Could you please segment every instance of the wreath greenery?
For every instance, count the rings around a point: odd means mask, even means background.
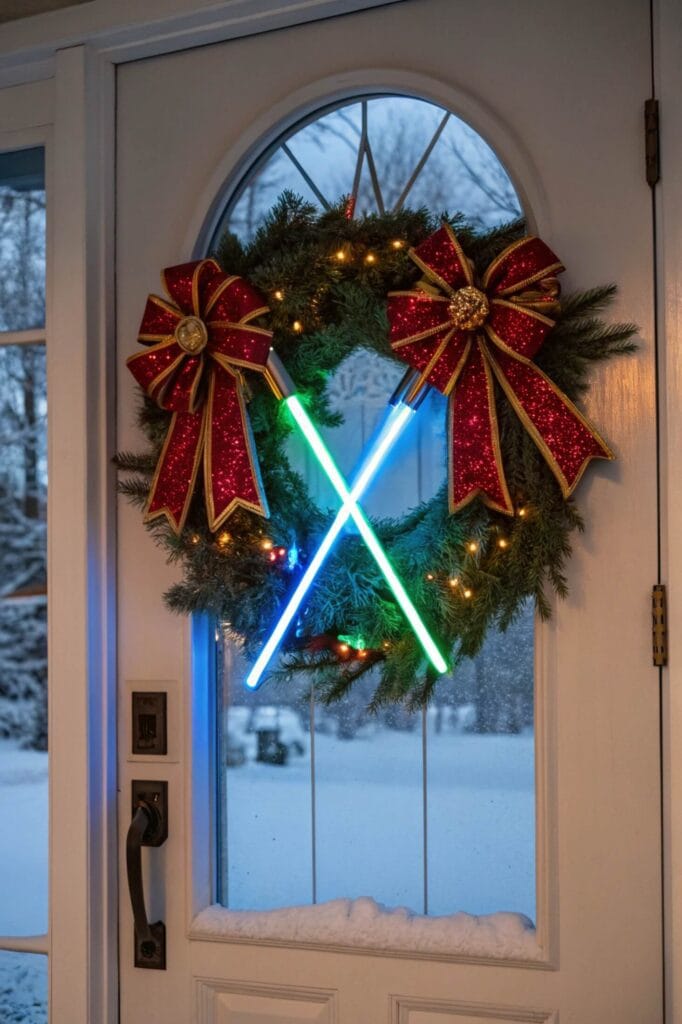
[[[441,223],[422,209],[348,220],[343,203],[323,214],[291,193],[284,193],[249,246],[227,233],[214,255],[225,271],[245,277],[268,298],[271,311],[263,325],[274,331],[274,345],[317,425],[338,426],[340,416],[331,410],[325,386],[330,375],[356,349],[366,349],[397,363],[388,341],[386,293],[413,287],[421,274],[407,254]],[[374,528],[441,650],[452,652],[452,664],[476,654],[491,627],[506,629],[531,597],[543,619],[551,615],[547,589],[564,598],[571,532],[584,526],[574,500],[565,500],[552,473],[506,400],[497,402],[503,465],[517,513],[511,520],[476,500],[455,515],[449,514],[446,488],[401,518],[374,521]],[[239,508],[216,536],[208,530],[200,484],[181,535],[176,535],[164,518],[146,524],[171,561],[182,564],[182,577],[164,597],[177,613],[207,612],[219,619],[252,657],[258,652],[309,554],[331,522],[336,510],[318,508],[287,457],[286,440],[293,427],[287,411],[258,376],[249,375],[249,412],[270,510],[269,520]],[[363,675],[376,671],[373,705],[400,700],[415,706],[428,700],[436,679],[362,541],[351,534],[341,537],[308,596],[303,616],[285,640],[281,662],[273,676],[282,680],[306,672],[323,700],[338,700]],[[613,285],[563,297],[557,322],[534,361],[574,402],[585,392],[592,363],[632,351],[633,324],[606,324],[599,315],[615,293]],[[121,452],[115,461],[123,474],[120,491],[140,508],[145,503],[170,416],[145,398],[138,419],[149,444],[144,454]],[[480,273],[502,249],[525,234],[522,221],[477,234],[460,215],[446,218]],[[298,565],[281,553],[298,550]],[[363,649],[346,638],[363,637]]]

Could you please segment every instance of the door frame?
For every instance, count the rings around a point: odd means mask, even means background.
[[[661,578],[668,588],[669,665],[660,671],[662,751],[663,900],[666,1018],[669,1024],[682,1022],[682,646],[679,629],[682,624],[682,535],[680,510],[682,506],[682,469],[679,456],[682,433],[682,367],[679,354],[682,349],[682,175],[682,113],[679,102],[682,91],[682,68],[678,59],[682,34],[682,10],[675,0],[652,0],[654,70],[651,82],[661,106],[661,153],[663,165],[661,180],[651,198],[656,231],[655,252],[658,263],[657,311],[659,343],[659,361],[660,497]]]
[[[50,1002],[53,1021],[114,1023],[117,1019],[116,934],[116,760],[115,483],[109,460],[114,444],[115,395],[112,370],[114,326],[114,190],[115,68],[121,63],[398,2],[403,0],[315,0],[302,6],[294,0],[240,0],[197,8],[193,0],[138,0],[134,20],[112,0],[96,2],[4,25],[0,42],[0,127],[52,123],[52,150],[48,184],[53,213],[47,255],[70,253],[70,260],[53,260],[49,280],[49,332],[53,355],[49,365],[51,465],[55,467],[50,500],[49,580],[69,579],[69,601],[62,601],[52,581],[50,595],[50,670],[51,704],[51,855]],[[682,11],[675,0],[652,0],[657,91],[662,103],[663,178],[656,190],[655,210],[658,229],[660,357],[661,486],[662,579],[668,584],[671,666],[661,671],[664,805],[664,900],[667,1015],[668,1024],[682,1024],[682,734],[682,667],[672,626],[682,618],[682,601],[676,598],[676,584],[682,580],[682,540],[675,512],[682,496],[682,471],[678,458],[682,429],[682,311],[682,181],[672,169],[682,165],[682,116],[674,114],[682,87],[678,55],[682,36]],[[25,113],[25,122],[16,124],[17,109]]]

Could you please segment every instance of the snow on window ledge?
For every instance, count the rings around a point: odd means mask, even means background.
[[[339,899],[311,906],[299,906],[268,911],[233,911],[216,904],[208,907],[194,918],[191,932],[192,938],[234,940],[242,939],[342,946],[382,951],[514,960],[539,960],[541,956],[532,922],[522,914],[506,912],[477,916],[461,912],[446,916],[422,916],[404,908],[390,909],[367,897],[353,900]]]

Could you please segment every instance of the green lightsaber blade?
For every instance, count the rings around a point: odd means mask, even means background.
[[[284,401],[337,493],[349,513],[366,545],[372,554],[431,664],[441,674],[448,671],[447,663],[435,643],[391,564],[365,515],[355,501],[333,459],[312,421],[296,395],[289,395]]]
[[[247,688],[254,689],[259,685],[263,675],[295,617],[309,590],[350,516],[350,505],[342,504],[333,522],[290,597],[273,630],[244,681]],[[358,502],[378,470],[388,452],[415,411],[408,406],[397,403],[392,410],[378,434],[351,487],[351,496],[354,502]]]

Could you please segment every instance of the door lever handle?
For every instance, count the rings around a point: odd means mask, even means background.
[[[166,935],[163,921],[149,922],[145,906],[141,850],[142,846],[159,846],[164,843],[168,833],[167,796],[167,782],[134,781],[132,785],[133,813],[126,840],[126,860],[128,885],[134,922],[135,967],[162,970],[166,970]]]

